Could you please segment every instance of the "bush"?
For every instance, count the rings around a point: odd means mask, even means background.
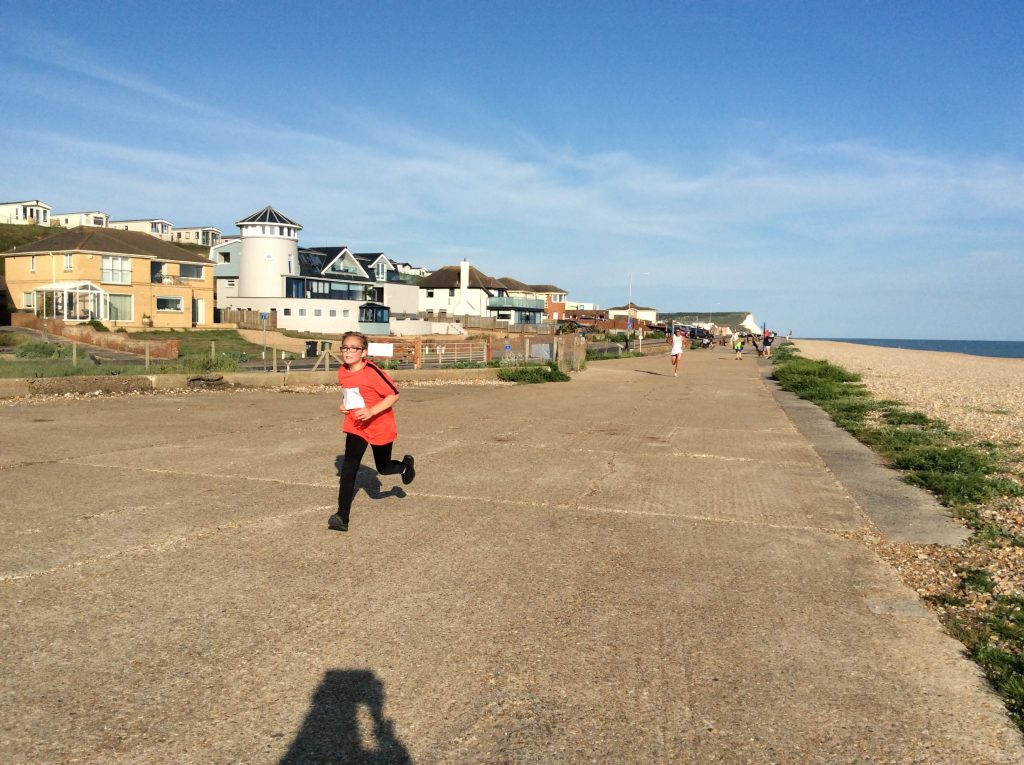
[[[570,377],[558,369],[555,363],[543,366],[530,366],[508,367],[500,369],[498,373],[498,379],[503,381],[525,383],[529,384],[538,383],[569,381]]]
[[[103,323],[96,319],[92,319],[85,323],[86,325],[91,327],[98,332],[109,332],[109,330]]]
[[[25,342],[24,336],[20,336],[9,332],[0,332],[0,348],[13,348]]]
[[[66,358],[71,356],[71,346],[65,346],[39,341],[27,341],[18,345],[15,354],[18,358],[38,359],[61,358]]]

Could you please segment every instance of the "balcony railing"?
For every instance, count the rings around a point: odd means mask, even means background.
[[[386,274],[386,281],[407,284],[417,284],[421,277],[411,274],[404,274],[393,271],[388,271]]]
[[[539,299],[512,297],[492,297],[488,299],[488,310],[494,310],[513,309],[543,311],[545,307],[545,301]]]

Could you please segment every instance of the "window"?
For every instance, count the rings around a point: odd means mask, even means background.
[[[131,321],[133,316],[132,309],[132,296],[121,294],[110,294],[107,296],[108,312],[108,318],[112,321]]]
[[[183,298],[171,296],[156,296],[156,310],[159,312],[183,312]]]
[[[23,308],[35,308],[35,292],[23,292]]]
[[[455,295],[455,290],[454,288],[450,288],[449,291],[449,297],[454,297]]]
[[[182,264],[179,271],[181,279],[203,279],[203,266],[197,265],[188,265]]]
[[[64,260],[63,271],[69,271],[73,270],[73,254],[69,253],[64,254]]]
[[[287,263],[287,273],[290,274],[293,272],[293,259],[289,256]]]
[[[30,256],[29,264],[29,268],[30,272],[36,272],[36,256],[32,255],[34,256]]]
[[[283,315],[286,316],[291,316],[291,309],[289,308],[284,308],[283,311]]]
[[[386,263],[380,261],[376,266],[376,278],[379,282],[385,280],[387,270]]]
[[[314,317],[322,317],[322,309],[314,309]]]
[[[360,306],[359,313],[359,321],[362,323],[388,323],[390,310],[387,306],[368,305]]]
[[[426,291],[426,297],[431,300],[434,296],[434,290],[431,289]]]
[[[343,318],[349,318],[350,316],[350,310],[348,309],[343,309]]]
[[[230,287],[235,287],[236,285],[236,280],[226,280],[226,285]]]
[[[298,312],[298,316],[301,317],[305,317],[307,313],[306,309],[299,309]]]
[[[43,221],[44,222],[48,222],[48,211],[44,210],[42,211]]]
[[[105,223],[103,217],[93,217],[93,225],[99,227],[103,227]]]
[[[338,312],[334,309],[330,309],[329,312],[329,317],[331,318],[335,318]]]
[[[124,284],[131,284],[131,258],[114,256],[103,256],[101,260],[101,282],[105,283]]]

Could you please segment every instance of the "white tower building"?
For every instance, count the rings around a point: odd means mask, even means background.
[[[284,293],[284,280],[287,275],[298,275],[298,233],[302,226],[268,206],[261,210],[235,223],[240,228],[240,244],[238,282],[238,297],[264,298],[269,297],[281,297]]]

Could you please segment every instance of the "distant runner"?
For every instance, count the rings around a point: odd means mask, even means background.
[[[673,376],[678,377],[678,371],[680,359],[683,352],[684,331],[681,327],[677,327],[670,339],[671,345],[671,361],[673,369]]]

